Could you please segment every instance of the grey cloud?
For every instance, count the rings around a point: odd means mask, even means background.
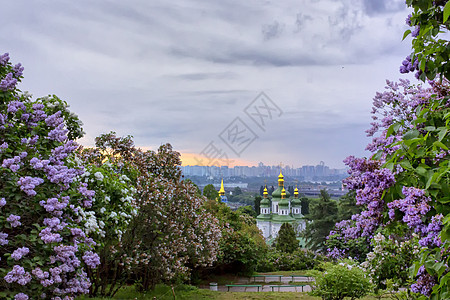
[[[296,28],[295,32],[299,32],[304,28],[306,23],[313,20],[313,17],[309,15],[303,15],[302,13],[298,13],[296,16],[296,20],[295,22]]]
[[[197,80],[218,79],[235,79],[238,77],[237,74],[230,72],[217,72],[215,73],[194,73],[177,75],[178,78],[186,80],[192,80],[196,81]]]
[[[363,5],[365,13],[370,16],[378,14],[382,14],[396,12],[405,9],[406,5],[404,0],[363,0]]]
[[[276,21],[274,21],[274,22],[270,24],[266,24],[262,26],[262,30],[261,30],[264,40],[268,40],[280,37],[284,30],[285,25]]]

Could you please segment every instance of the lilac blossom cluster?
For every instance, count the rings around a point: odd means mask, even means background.
[[[436,283],[436,280],[432,276],[427,273],[425,267],[421,266],[418,271],[417,276],[416,274],[417,278],[416,282],[411,285],[411,291],[416,293],[420,293],[424,295],[429,296],[431,293],[433,287]]]
[[[400,67],[400,73],[407,73],[417,71],[419,71],[419,66],[418,68],[419,62],[417,58],[416,58],[413,63],[410,56],[407,56]]]
[[[389,215],[390,219],[395,220],[395,209],[397,209],[403,213],[404,213],[402,220],[404,222],[416,232],[420,232],[424,229],[424,225],[422,220],[422,216],[426,214],[430,210],[430,206],[428,203],[432,200],[426,196],[424,190],[413,187],[403,187],[402,192],[406,197],[402,199],[398,199],[391,202],[387,204],[389,211]]]
[[[383,192],[395,184],[395,175],[388,169],[380,169],[380,161],[357,158],[350,156],[343,161],[351,168],[348,171],[350,176],[343,181],[350,190],[356,190],[356,197],[357,205],[366,205],[367,209],[359,214],[353,215],[351,220],[355,221],[355,225],[342,231],[346,240],[356,238],[362,236],[371,237],[381,223],[382,214],[385,204],[382,198]]]
[[[12,260],[0,260],[0,275],[8,285],[9,296],[18,299],[39,298],[68,299],[89,291],[90,282],[83,270],[85,266],[93,269],[101,262],[91,248],[96,244],[84,231],[84,221],[78,221],[76,217],[79,203],[87,202],[87,206],[91,206],[94,193],[78,182],[77,178],[84,173],[84,167],[73,164],[74,153],[79,145],[68,139],[69,131],[66,127],[67,111],[63,102],[56,98],[44,98],[33,101],[29,95],[22,94],[16,88],[24,69],[21,64],[11,65],[8,54],[2,54],[0,58],[0,74],[5,74],[0,79],[0,87],[4,99],[0,104],[0,171],[6,174],[10,183],[0,191],[0,209],[5,217],[0,223],[0,258],[9,254]],[[23,236],[25,231],[27,236],[27,248],[23,244]],[[37,232],[34,227],[41,227]],[[19,292],[26,290],[27,294]],[[80,131],[80,127],[73,130]],[[23,286],[16,290],[18,285]]]
[[[29,253],[29,248],[25,247],[21,247],[21,248],[16,249],[11,255],[12,258],[17,261],[18,260],[22,259],[21,258]]]
[[[372,141],[365,149],[372,152],[383,151],[383,155],[381,161],[387,156],[399,149],[400,145],[392,145],[401,140],[405,128],[410,128],[414,117],[413,113],[417,107],[426,103],[433,92],[430,88],[424,88],[420,85],[416,87],[411,85],[409,80],[400,79],[399,82],[395,82],[387,80],[384,92],[377,92],[373,100],[371,129],[366,130],[367,136],[373,137]],[[387,132],[390,126],[399,121],[404,122],[404,128],[401,128],[396,132],[387,137]],[[375,136],[376,133],[381,133],[377,136]]]
[[[18,265],[14,265],[12,270],[9,272],[7,274],[4,278],[7,283],[11,283],[16,282],[21,285],[23,286],[27,284],[31,281],[32,277],[30,273],[25,271],[25,270],[22,266]]]
[[[419,239],[419,244],[423,247],[441,247],[442,243],[440,236],[440,233],[442,229],[443,225],[443,216],[442,214],[438,214],[432,217],[430,222],[426,227],[422,227],[422,233],[424,236],[420,241]]]
[[[340,260],[345,258],[346,251],[344,249],[340,249],[336,247],[335,247],[332,249],[328,248],[327,251],[327,256],[335,260]]]

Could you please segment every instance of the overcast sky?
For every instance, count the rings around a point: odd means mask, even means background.
[[[410,52],[410,40],[401,41],[406,26],[405,19],[409,12],[403,0],[309,0],[247,1],[215,0],[204,1],[158,0],[100,1],[2,1],[0,13],[0,52],[9,52],[13,63],[21,62],[25,66],[24,79],[20,87],[37,97],[54,94],[67,101],[83,122],[86,135],[80,142],[91,146],[96,135],[114,130],[120,135],[133,135],[138,146],[154,149],[163,143],[170,142],[178,152],[196,154],[206,152],[214,156],[213,147],[233,160],[254,163],[300,165],[324,163],[332,167],[343,167],[342,160],[349,155],[365,156],[364,148],[369,141],[364,132],[369,126],[372,97],[384,88],[385,79],[395,80],[406,77],[398,72],[401,62]],[[244,131],[252,135],[237,137],[229,134],[233,129],[236,134]],[[251,114],[256,104],[261,115]],[[264,103],[257,95],[264,94]],[[266,103],[266,108],[257,104]]]

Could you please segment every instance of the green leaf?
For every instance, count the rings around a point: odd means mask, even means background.
[[[444,127],[443,129],[439,131],[438,138],[439,141],[443,141],[442,140],[445,136],[447,133],[447,128]]]
[[[409,30],[406,30],[403,36],[402,41],[411,33],[411,30],[407,29]]]
[[[448,1],[444,7],[443,14],[443,23],[445,23],[448,19],[450,15],[450,1],[449,3]]]
[[[407,132],[403,135],[403,140],[409,140],[415,138],[417,138],[419,135],[419,131],[414,129],[415,130],[411,130]]]
[[[450,201],[450,196],[446,196],[448,197],[444,197],[436,200],[439,202],[445,204],[445,203],[449,203]]]
[[[418,167],[417,167],[415,171],[416,171],[416,173],[422,176],[426,176],[427,172],[427,171],[424,167],[420,166]]]
[[[384,167],[387,169],[391,170],[391,172],[394,168],[394,164],[391,162],[387,162],[389,163],[386,163]]]
[[[439,147],[445,150],[449,150],[447,149],[449,148],[440,141],[435,141],[433,144],[434,146]]]
[[[427,181],[425,189],[428,189],[430,186],[432,182],[434,175],[435,174],[431,171],[427,173],[428,180]]]
[[[400,162],[400,164],[404,169],[411,170],[412,168],[412,167],[411,163],[407,160],[404,160]]]

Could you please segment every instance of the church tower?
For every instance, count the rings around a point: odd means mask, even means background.
[[[261,200],[260,207],[260,213],[257,217],[257,224],[258,228],[262,231],[263,235],[266,239],[270,236],[271,232],[271,216],[270,201],[268,197],[268,195],[267,186],[265,186],[263,195],[263,199]]]
[[[294,198],[291,202],[292,210],[292,215],[298,225],[297,230],[299,232],[304,230],[306,225],[306,222],[301,212],[301,201],[299,198],[298,188],[296,187],[294,191]]]
[[[219,192],[219,195],[220,199],[223,203],[227,203],[228,202],[227,200],[227,196],[226,198],[224,187],[223,180],[222,178],[221,185]]]

